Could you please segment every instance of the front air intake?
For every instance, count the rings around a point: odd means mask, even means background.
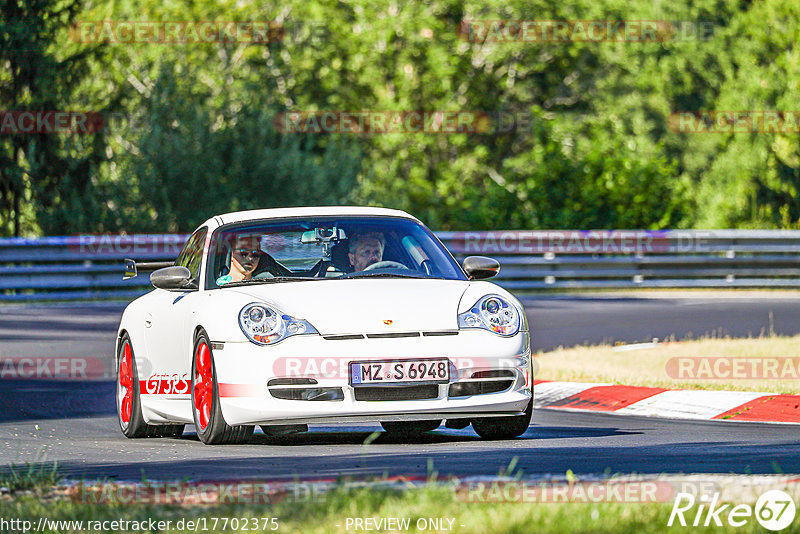
[[[301,388],[269,389],[270,394],[275,398],[283,400],[304,401],[342,401],[344,397],[342,388]]]
[[[500,392],[506,390],[511,387],[513,380],[498,380],[492,381],[486,380],[484,381],[458,382],[450,385],[448,393],[448,397],[460,397],[481,395]]]
[[[426,384],[424,385],[398,386],[362,386],[354,388],[355,401],[392,401],[415,400],[434,399],[438,398],[439,387],[435,384]]]

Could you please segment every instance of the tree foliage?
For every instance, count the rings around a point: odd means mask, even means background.
[[[723,110],[797,111],[799,6],[780,0],[681,0],[664,4],[643,0],[554,3],[543,0],[285,2],[95,0],[84,6],[69,0],[6,0],[2,4],[0,96],[3,109],[68,109],[70,105],[120,114],[129,119],[92,136],[0,136],[0,232],[173,231],[188,231],[212,213],[257,207],[360,203],[407,209],[438,229],[538,228],[800,227],[800,150],[795,133],[685,133],[669,128],[672,113]],[[516,120],[515,128],[466,133],[300,134],[277,131],[272,120],[279,112],[296,111],[467,111]],[[274,21],[286,29],[282,39],[268,43],[75,43],[65,26],[74,21]],[[676,21],[677,34],[658,42],[535,41],[507,42],[464,38],[464,20],[535,20]]]
[[[88,60],[97,50],[92,48],[58,47],[60,34],[76,19],[81,7],[80,0],[53,1],[49,0],[3,0],[0,7],[0,110],[15,112],[28,111],[37,112],[67,111],[70,105],[82,102],[75,88],[89,75]],[[0,232],[17,236],[39,228],[46,233],[62,232],[65,213],[61,205],[81,198],[91,190],[94,173],[105,159],[102,135],[66,136],[5,132],[0,138]],[[94,111],[105,103],[99,100],[92,103]]]

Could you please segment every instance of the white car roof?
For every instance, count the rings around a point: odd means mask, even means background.
[[[233,212],[219,215],[215,218],[221,224],[226,224],[251,220],[292,217],[329,216],[365,216],[376,215],[401,217],[418,221],[415,217],[401,210],[375,207],[349,206],[321,206],[313,207],[274,208]]]

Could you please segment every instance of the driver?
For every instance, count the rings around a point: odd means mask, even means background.
[[[382,232],[370,232],[356,235],[349,240],[349,251],[348,256],[350,263],[353,267],[354,271],[362,271],[372,264],[382,261],[385,244],[385,239]]]
[[[250,235],[239,235],[236,238],[232,252],[229,273],[218,278],[216,282],[218,286],[233,282],[237,282],[251,279],[262,255],[258,236]]]

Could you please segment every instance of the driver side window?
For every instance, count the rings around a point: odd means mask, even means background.
[[[200,269],[202,261],[205,240],[207,233],[207,228],[204,227],[198,230],[190,237],[176,260],[175,265],[188,268],[194,281],[197,282],[199,279]]]

